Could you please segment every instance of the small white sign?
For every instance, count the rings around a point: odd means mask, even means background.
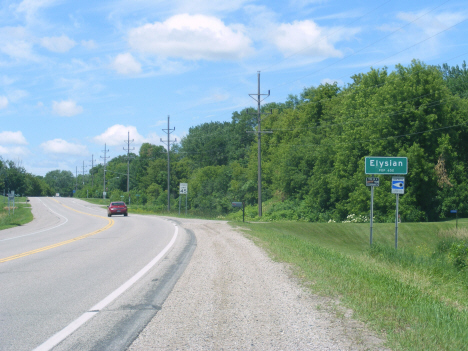
[[[404,194],[404,190],[405,178],[403,177],[392,177],[392,193],[395,194]]]
[[[188,183],[180,183],[180,189],[179,194],[187,194],[188,192]]]

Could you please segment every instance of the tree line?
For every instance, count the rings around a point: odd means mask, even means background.
[[[342,221],[352,214],[362,218],[369,215],[370,191],[365,184],[364,157],[369,156],[403,156],[408,158],[409,171],[406,177],[405,194],[400,197],[400,214],[404,221],[434,221],[449,218],[451,210],[457,209],[460,216],[468,216],[468,72],[465,61],[461,66],[429,66],[415,59],[409,66],[397,65],[391,71],[386,68],[374,69],[351,77],[351,83],[341,86],[335,83],[306,88],[298,95],[290,95],[284,103],[270,103],[262,106],[263,112],[273,112],[262,120],[262,129],[271,133],[262,135],[262,187],[263,213],[265,218],[316,221]],[[244,201],[252,212],[256,212],[257,200],[257,141],[255,132],[257,125],[257,115],[245,109],[233,113],[231,122],[211,122],[192,127],[180,143],[171,147],[170,186],[172,207],[177,207],[179,183],[188,183],[188,206],[193,213],[209,211],[223,215],[232,212],[231,201]],[[167,150],[163,147],[145,143],[137,154],[131,154],[130,167],[130,192],[127,193],[127,156],[119,156],[109,161],[106,167],[106,194],[113,200],[123,200],[157,210],[167,208]],[[84,177],[80,174],[76,180],[71,172],[58,170],[48,173],[43,179],[36,177],[45,196],[49,189],[72,196],[75,182],[78,186],[75,197],[102,197],[104,170],[103,165],[96,165]],[[375,221],[385,222],[394,220],[395,197],[391,192],[391,176],[380,176],[380,187],[375,189],[374,208]]]

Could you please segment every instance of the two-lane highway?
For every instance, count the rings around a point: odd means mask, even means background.
[[[189,259],[195,246],[194,237],[170,222],[151,216],[139,216],[135,215],[107,217],[105,209],[78,200],[67,198],[31,198],[35,220],[27,225],[17,228],[0,231],[0,350],[19,350],[79,349],[106,348],[102,345],[114,345],[112,349],[124,348],[158,309],[155,301],[162,303]]]

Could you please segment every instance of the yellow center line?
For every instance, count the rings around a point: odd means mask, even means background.
[[[102,232],[112,227],[115,223],[113,219],[97,215],[87,213],[76,210],[57,201],[58,200],[52,199],[55,201],[65,207],[73,211],[90,216],[106,219],[108,220],[108,224],[102,228],[90,233],[61,242],[44,247],[33,250],[15,255],[0,259],[0,263],[1,263],[13,260],[34,254],[55,248],[61,246],[74,242],[75,242]]]

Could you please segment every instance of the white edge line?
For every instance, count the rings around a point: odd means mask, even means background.
[[[137,273],[117,289],[91,308],[74,321],[51,337],[45,342],[34,349],[33,351],[49,351],[97,314],[104,308],[122,294],[144,275],[168,252],[175,242],[178,235],[178,226],[174,224],[175,228],[173,237],[167,246],[151,261]]]
[[[68,222],[68,218],[54,211],[43,202],[39,198],[39,200],[48,210],[57,215],[64,218],[65,220],[65,222],[63,222],[56,226],[49,228],[44,229],[39,231],[28,234],[23,235],[9,238],[4,239],[0,240],[0,242],[12,240],[20,238],[38,234],[43,232],[57,228],[67,223]]]

